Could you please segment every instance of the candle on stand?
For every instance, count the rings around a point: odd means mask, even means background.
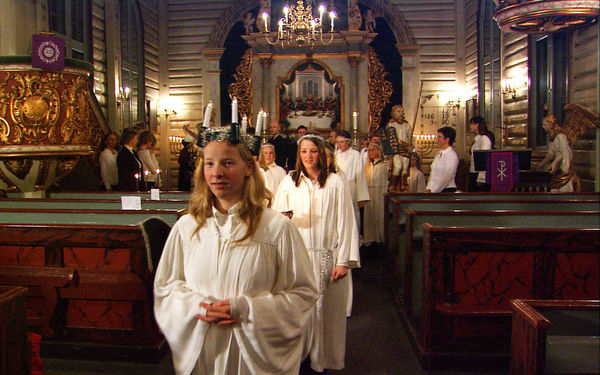
[[[336,16],[334,11],[332,11],[328,14],[330,15],[331,23],[331,32],[333,32],[334,28],[334,19]]]
[[[264,19],[265,32],[268,32],[268,21],[267,23],[268,14],[265,12],[263,12],[262,15],[263,21]]]
[[[357,123],[358,116],[358,112],[353,112],[353,129],[356,130],[358,129],[358,121]]]
[[[325,7],[322,3],[319,7],[320,18],[320,22],[321,26],[323,22],[323,15],[325,11]]]
[[[288,15],[289,11],[289,7],[286,5],[283,9],[284,15],[285,13],[285,19],[287,24],[289,22]]]
[[[243,133],[246,133],[247,130],[248,120],[246,115],[244,115],[242,119],[241,128]]]
[[[266,128],[268,125],[267,119],[268,117],[268,113],[265,111],[264,110],[262,114],[263,120],[262,118],[262,123]]]
[[[138,187],[139,177],[140,175],[137,173],[135,173],[134,176],[135,181],[136,191],[138,191],[138,189],[139,185]]]
[[[203,126],[207,128],[210,127],[210,119],[213,103],[212,105],[212,101],[209,101],[206,107],[204,115]]]
[[[231,108],[232,112],[231,116],[232,120],[231,122],[234,123],[238,123],[238,102],[236,97],[234,95],[232,102]]]
[[[260,136],[261,136],[262,124],[263,117],[262,115],[263,111],[262,108],[258,114],[256,124],[255,135]]]

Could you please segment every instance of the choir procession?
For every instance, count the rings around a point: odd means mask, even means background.
[[[0,323],[0,375],[154,374],[158,375],[371,374],[487,375],[600,374],[600,6],[597,1],[537,0],[247,0],[0,0]]]

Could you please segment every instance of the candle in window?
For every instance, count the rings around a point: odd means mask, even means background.
[[[353,129],[356,130],[358,129],[357,118],[358,120],[358,112],[353,112]]]
[[[238,123],[238,102],[236,97],[233,97],[231,108],[232,112],[231,116],[232,118],[232,123]]]
[[[203,123],[203,127],[207,127],[206,128],[210,127],[210,119],[213,103],[212,105],[212,101],[209,101],[205,110],[204,120]]]

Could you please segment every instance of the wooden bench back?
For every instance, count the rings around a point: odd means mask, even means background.
[[[15,198],[0,198],[0,208],[12,208],[51,209],[74,209],[97,210],[121,210],[122,205],[121,200],[113,199],[37,199]],[[182,200],[141,200],[141,208],[153,210],[156,209],[185,209],[189,205],[188,201]]]
[[[112,225],[116,224],[121,225],[136,225],[149,217],[154,216],[160,217],[172,226],[185,212],[185,209],[167,209],[145,210],[109,210],[65,209],[33,209],[29,208],[25,209],[15,208],[0,208],[0,223],[8,224],[12,223],[27,224],[37,224],[41,225],[48,224],[75,224]],[[85,205],[84,201],[81,205]]]

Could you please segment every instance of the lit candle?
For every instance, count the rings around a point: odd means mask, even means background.
[[[322,3],[319,7],[320,18],[320,22],[321,26],[323,22],[323,15],[325,11],[325,7]]]
[[[268,24],[267,20],[268,16],[267,12],[263,12],[262,17],[264,21],[265,31],[266,32],[268,32]]]
[[[285,194],[285,210],[283,211],[287,212],[290,211],[289,194],[289,193],[286,189]]]
[[[262,124],[265,124],[266,127],[268,123],[267,122],[268,113],[265,111],[263,111],[262,115],[263,119],[262,120]]]
[[[288,19],[289,7],[286,5],[283,9],[283,11],[285,15],[286,23],[290,21]]]
[[[358,117],[358,112],[353,112],[353,129],[356,130],[358,129],[357,119]]]
[[[336,16],[335,12],[333,11],[332,11],[328,14],[330,15],[331,23],[331,32],[333,32],[334,26],[334,19]]]
[[[243,133],[246,133],[247,130],[248,120],[246,115],[244,115],[242,119],[241,128]]]
[[[259,113],[258,113],[256,125],[255,134],[259,136],[261,135],[262,125],[263,115],[262,117],[263,110],[261,109]]]
[[[139,186],[138,184],[140,175],[137,173],[134,174],[135,181],[136,191],[137,191]]]
[[[278,23],[278,33],[280,37],[282,35],[283,27],[283,20],[280,19]]]
[[[210,119],[213,103],[212,105],[212,101],[209,101],[205,110],[205,114],[203,123],[203,127],[207,127],[206,128],[210,127]]]
[[[231,116],[232,118],[232,123],[238,123],[238,102],[236,97],[233,97],[231,108],[232,112]]]

